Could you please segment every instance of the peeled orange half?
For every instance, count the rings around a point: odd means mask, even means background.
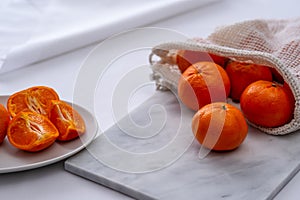
[[[22,150],[33,152],[39,151],[44,149],[48,147],[54,143],[56,139],[59,135],[59,133],[55,126],[51,122],[48,118],[43,115],[33,112],[19,112],[10,122],[7,131],[7,136],[10,143],[15,147]]]
[[[15,93],[10,96],[7,102],[7,108],[9,112],[12,117],[16,116],[20,111],[29,111],[38,113],[46,116],[50,112],[51,106],[51,100],[58,100],[59,98],[58,94],[55,91],[55,90],[49,87],[43,86],[35,86]]]
[[[68,141],[76,138],[84,133],[86,128],[85,127],[85,123],[83,119],[79,113],[70,105],[63,101],[57,100],[53,100],[49,118],[51,121],[57,128],[59,132],[59,135],[57,139],[61,141]]]
[[[7,129],[10,119],[9,113],[8,112],[5,107],[1,104],[0,105],[0,145],[4,140],[5,138],[7,133]]]

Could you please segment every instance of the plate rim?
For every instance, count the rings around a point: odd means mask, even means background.
[[[38,168],[53,164],[57,162],[61,161],[79,152],[89,145],[97,136],[97,134],[99,127],[96,119],[94,115],[84,107],[73,102],[65,101],[67,100],[62,100],[74,106],[79,108],[90,115],[92,120],[92,124],[94,124],[95,125],[94,130],[95,128],[94,133],[90,133],[92,134],[84,141],[81,140],[82,144],[76,148],[68,151],[68,152],[62,154],[62,155],[41,161],[26,164],[22,165],[19,165],[11,167],[1,167],[0,165],[0,174],[10,173],[24,171]],[[5,104],[2,102],[7,101],[7,100],[10,95],[0,95],[0,104]],[[9,143],[6,136],[4,141]],[[0,150],[1,148],[1,144],[0,144]],[[76,139],[80,139],[80,137]],[[71,141],[70,141],[68,142],[73,142]]]

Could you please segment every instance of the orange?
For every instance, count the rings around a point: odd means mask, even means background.
[[[35,86],[15,93],[10,96],[7,102],[7,108],[11,116],[14,117],[18,113],[21,111],[31,111],[39,113],[39,114],[48,115],[51,105],[51,100],[57,100],[60,98],[59,97],[55,90],[51,88],[44,86]]]
[[[271,72],[272,72],[273,80],[279,83],[283,84],[284,82],[284,80],[281,74],[274,68],[270,68]]]
[[[205,105],[214,102],[225,101],[229,94],[230,90],[230,81],[224,69],[218,65],[212,62],[197,62],[184,71],[178,83],[178,95],[181,101],[188,107],[194,110],[198,110]]]
[[[62,141],[68,141],[76,138],[80,135],[82,135],[85,131],[85,123],[83,119],[79,113],[71,106],[65,102],[58,100],[53,100],[51,109],[49,117],[51,121],[57,128],[59,132],[59,136],[58,136],[57,140]]]
[[[284,82],[283,85],[282,85],[285,90],[285,91],[291,100],[292,104],[295,104],[295,99],[292,91],[288,83]]]
[[[283,125],[287,123],[292,120],[295,104],[295,100],[293,95],[287,85],[281,85],[277,83],[268,81],[262,81],[263,80],[252,83],[248,86],[244,91],[241,96],[240,103],[241,108],[245,116],[248,120],[254,124],[265,127],[278,127]]]
[[[235,107],[229,104],[222,102],[215,102],[207,105],[201,108],[194,116],[192,120],[192,130],[196,138],[200,144],[209,149],[220,151],[226,151],[235,149],[240,146],[246,137],[248,132],[248,126],[244,117],[241,111]]]
[[[8,112],[5,107],[1,104],[0,105],[0,144],[1,144],[6,136],[7,130],[8,125],[10,120],[10,116]]]
[[[228,59],[224,57],[209,53],[205,52],[198,51],[184,50],[179,50],[176,55],[176,62],[181,72],[183,73],[188,67],[197,62],[204,61],[214,62],[219,65],[223,67],[224,67]]]
[[[235,61],[230,61],[226,66],[226,71],[229,77],[231,84],[231,88],[230,97],[231,97],[233,101],[239,101],[242,93],[247,86],[254,82],[259,80],[263,80],[272,81],[272,74],[270,68],[266,66],[258,65],[250,63],[243,63]]]
[[[10,143],[15,147],[22,150],[33,152],[40,151],[48,147],[54,143],[59,134],[58,131],[48,118],[43,115],[33,112],[19,112],[10,122],[7,131],[7,136]]]

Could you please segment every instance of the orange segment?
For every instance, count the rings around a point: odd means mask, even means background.
[[[43,115],[47,115],[50,111],[51,107],[51,100],[58,100],[59,98],[58,94],[51,88],[44,86],[35,86],[15,93],[11,95],[7,102],[7,108],[11,116],[14,117],[18,113],[21,111],[29,111],[36,112]]]
[[[59,134],[58,131],[48,118],[40,114],[33,112],[19,112],[11,121],[8,127],[7,132],[8,140],[13,146],[22,150],[33,152],[39,151],[44,149],[48,147],[54,143]]]
[[[22,91],[12,94],[9,98],[7,102],[7,107],[8,111],[13,118],[18,112],[19,112],[26,109],[28,110],[27,106],[25,102],[25,101],[27,94],[25,90],[22,90]]]
[[[57,139],[61,141],[66,141],[74,139],[85,132],[85,123],[82,117],[81,116],[73,107],[66,103],[62,101],[58,100],[53,100],[52,103],[52,108],[50,112],[50,116],[49,117],[52,123],[56,126],[59,131],[59,136]]]

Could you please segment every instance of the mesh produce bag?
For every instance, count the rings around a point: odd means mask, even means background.
[[[295,98],[295,102],[294,118],[288,123],[280,127],[273,128],[269,128],[253,125],[262,131],[274,135],[284,135],[300,129],[300,18],[296,19],[272,20],[253,20],[241,22],[231,25],[218,28],[210,35],[204,39],[193,39],[182,42],[170,42],[161,44],[154,47],[150,56],[151,67],[153,72],[152,77],[156,82],[157,88],[161,90],[172,89],[176,90],[178,81],[180,77],[181,73],[176,63],[172,62],[172,54],[177,50],[185,50],[202,51],[225,57],[242,62],[249,62],[257,64],[264,65],[274,68],[278,71],[283,78],[290,86]],[[160,58],[158,61],[154,61],[154,55]]]

